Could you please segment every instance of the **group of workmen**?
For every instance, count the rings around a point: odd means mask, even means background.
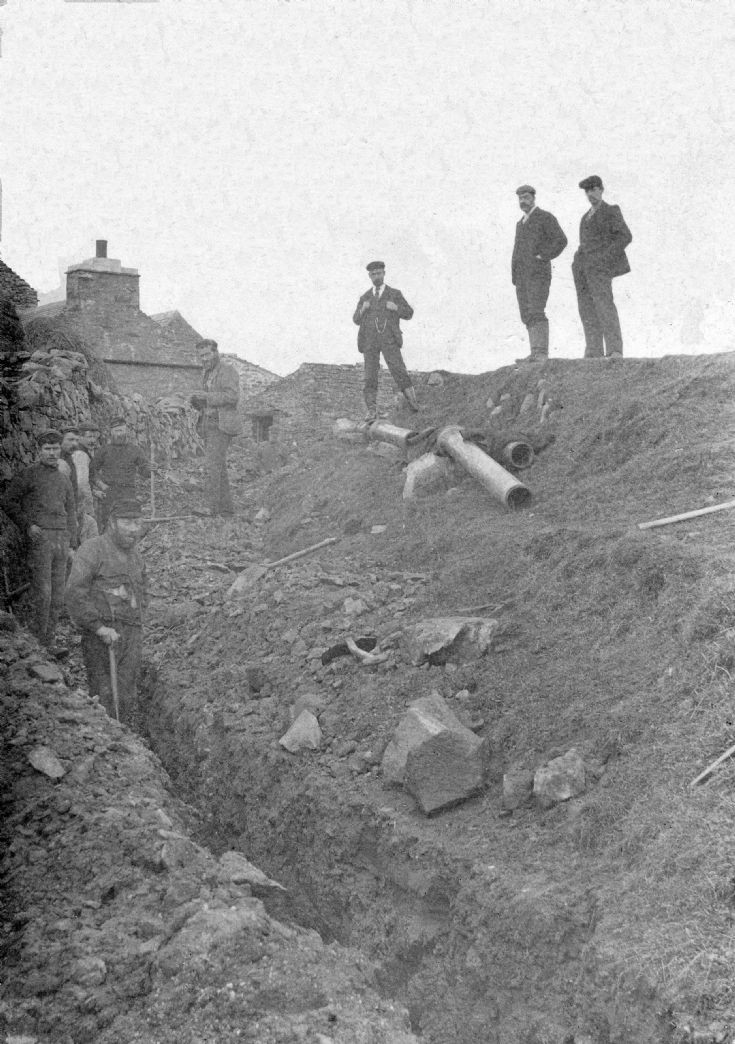
[[[2,507],[18,528],[25,543],[27,573],[30,584],[30,629],[53,656],[63,658],[69,650],[56,644],[56,629],[64,605],[81,634],[81,646],[91,695],[98,697],[108,712],[131,725],[138,719],[137,688],[141,664],[143,611],[147,600],[145,567],[136,546],[143,533],[142,513],[135,483],[150,478],[151,466],[143,450],[131,440],[125,417],[117,417],[110,423],[110,442],[100,446],[100,429],[92,424],[42,432],[37,439],[37,461],[11,479]],[[230,441],[240,431],[237,413],[239,378],[235,368],[221,359],[215,341],[204,340],[196,347],[203,374],[203,390],[192,395],[189,402],[198,410],[205,444],[205,474],[210,516],[228,517],[234,514],[225,461]]]
[[[585,340],[585,358],[622,357],[623,342],[619,318],[612,291],[612,279],[631,271],[625,251],[633,238],[619,207],[603,201],[604,184],[599,175],[591,175],[578,183],[591,205],[580,221],[579,245],[571,265]],[[526,326],[531,353],[525,361],[540,362],[549,357],[549,324],[546,312],[552,277],[551,263],[566,248],[568,240],[554,215],[536,206],[536,188],[526,183],[515,190],[523,216],[517,223],[511,263],[511,278],[515,289],[522,323]],[[414,313],[401,292],[385,284],[385,262],[373,261],[366,266],[373,286],[360,297],[352,321],[359,326],[358,349],[364,358],[364,397],[367,408],[366,422],[376,420],[379,364],[382,355],[395,383],[413,412],[419,409],[415,391],[401,353],[403,341],[400,319],[410,320]]]

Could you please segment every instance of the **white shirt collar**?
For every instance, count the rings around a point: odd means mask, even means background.
[[[385,287],[384,283],[379,286],[373,286],[373,295],[380,298]]]
[[[536,208],[536,204],[534,204],[531,209],[523,214],[521,221],[525,224],[529,218]]]

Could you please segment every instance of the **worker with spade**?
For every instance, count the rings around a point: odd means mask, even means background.
[[[102,535],[87,540],[76,554],[66,588],[66,604],[72,619],[82,632],[82,653],[87,673],[90,695],[97,696],[112,717],[117,711],[113,685],[116,677],[120,720],[129,725],[136,725],[138,716],[137,688],[142,658],[142,621],[147,598],[145,565],[135,546],[142,534],[140,505],[133,499],[113,503],[107,528]]]

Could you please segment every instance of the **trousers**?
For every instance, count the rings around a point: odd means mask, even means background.
[[[233,436],[221,432],[217,426],[213,425],[207,427],[205,431],[205,486],[208,505],[213,515],[231,515],[234,511],[227,471],[227,453]]]
[[[610,275],[591,265],[586,265],[575,258],[572,268],[580,318],[582,323],[585,337],[585,358],[601,357],[615,353],[623,355],[623,342],[619,318],[612,291],[612,279]]]
[[[49,530],[43,529],[41,537],[31,541],[28,557],[31,589],[32,613],[30,628],[44,646],[49,647],[53,645],[57,623],[64,601],[64,592],[69,545],[69,536],[67,530]]]
[[[543,274],[536,276],[530,274],[520,276],[516,284],[516,292],[521,320],[523,324],[529,327],[546,320],[545,308],[549,297],[551,278]]]
[[[137,689],[142,658],[142,630],[140,626],[114,621],[107,624],[115,629],[120,637],[113,647],[116,659],[120,721],[129,726],[140,730],[140,712]],[[94,633],[83,631],[81,647],[86,671],[90,696],[98,696],[110,717],[115,716],[110,673],[109,647]]]
[[[364,362],[364,398],[368,407],[376,406],[381,353],[398,390],[403,391],[412,385],[411,380],[402,357],[401,350],[393,341],[376,343],[366,345],[363,352]]]

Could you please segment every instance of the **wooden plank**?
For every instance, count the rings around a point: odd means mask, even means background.
[[[681,514],[658,519],[638,524],[638,528],[642,530],[666,525],[735,507],[735,500],[724,503],[690,511]]]
[[[735,754],[735,745],[733,745],[708,766],[691,782],[690,786],[693,787],[704,780],[722,763],[731,757]]]

